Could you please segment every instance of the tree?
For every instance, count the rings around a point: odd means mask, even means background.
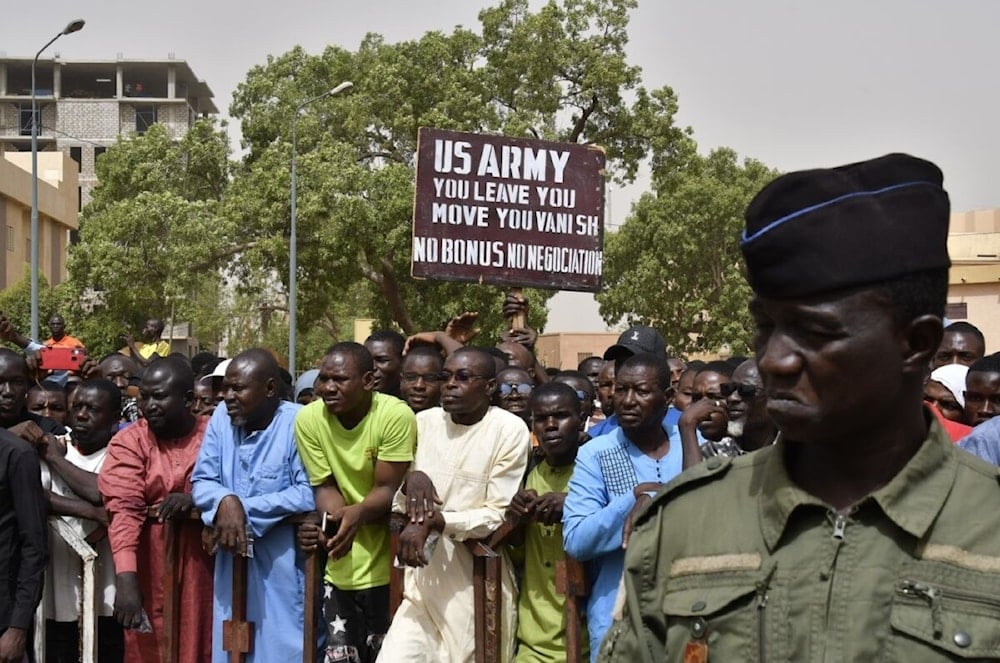
[[[236,90],[230,113],[241,120],[246,153],[227,195],[226,214],[254,240],[253,247],[239,255],[240,273],[266,272],[285,276],[289,232],[288,189],[292,114],[297,105],[349,79],[356,83],[352,94],[323,99],[309,106],[297,120],[299,281],[300,285],[299,324],[307,328],[342,297],[345,289],[360,284],[371,294],[372,314],[382,326],[394,323],[406,332],[439,327],[451,316],[464,310],[480,310],[484,334],[496,333],[504,326],[500,312],[502,289],[469,284],[414,280],[409,277],[414,161],[419,126],[524,136],[603,145],[612,175],[628,182],[656,143],[667,159],[670,142],[686,135],[672,124],[677,102],[668,87],[650,93],[640,85],[640,70],[626,62],[628,12],[635,6],[634,0],[551,1],[533,13],[527,0],[506,0],[480,14],[481,34],[458,27],[449,34],[429,32],[419,39],[392,44],[369,34],[354,53],[334,46],[313,57],[298,47],[251,70]],[[528,291],[537,312],[552,292]]]
[[[224,131],[209,120],[199,120],[181,140],[172,140],[164,126],[154,124],[145,135],[120,138],[97,163],[98,182],[93,198],[81,214],[79,243],[71,247],[68,264],[69,286],[76,302],[70,317],[92,352],[106,352],[122,347],[121,335],[127,330],[135,331],[147,316],[191,321],[197,333],[208,341],[216,339],[226,318],[220,315],[221,271],[241,248],[233,242],[234,230],[219,213],[230,170],[228,139]]]
[[[739,163],[735,152],[727,148],[714,150],[707,156],[698,156],[691,141],[685,149],[678,150],[669,162],[684,164],[683,168],[664,164],[653,171],[654,193],[644,193],[621,228],[605,240],[604,291],[598,295],[601,314],[609,322],[624,318],[631,324],[647,324],[662,332],[670,351],[678,354],[718,351],[723,343],[728,343],[734,354],[746,354],[750,348],[752,326],[747,308],[751,295],[739,249],[739,239],[743,226],[743,213],[754,194],[778,174],[752,158]]]
[[[10,320],[15,330],[27,335],[30,328],[30,269],[26,266],[22,278],[10,286],[0,291],[0,312]],[[39,274],[39,318],[41,339],[35,339],[39,341],[48,338],[47,325],[49,318],[57,313],[65,316],[69,293],[65,283],[50,287],[43,274]],[[70,327],[66,330],[72,335],[80,337],[74,328]]]

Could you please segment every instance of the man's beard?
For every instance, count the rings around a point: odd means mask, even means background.
[[[737,420],[730,420],[727,424],[727,432],[729,436],[738,439],[742,437],[745,429],[745,419],[739,419]]]

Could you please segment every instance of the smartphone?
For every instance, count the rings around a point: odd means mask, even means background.
[[[39,350],[39,368],[46,370],[57,370],[76,371],[87,357],[85,351],[79,348],[46,347]]]
[[[337,534],[339,527],[339,521],[333,519],[332,515],[327,512],[323,512],[322,519],[322,525],[321,525],[324,536],[328,539],[333,538]]]

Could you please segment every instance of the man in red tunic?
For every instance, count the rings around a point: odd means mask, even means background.
[[[140,388],[143,418],[121,431],[109,442],[107,458],[99,476],[99,487],[111,519],[108,532],[116,571],[115,617],[126,629],[126,663],[158,662],[165,638],[163,581],[165,546],[165,519],[179,519],[176,581],[179,586],[178,634],[179,663],[200,663],[211,659],[213,561],[201,548],[201,522],[187,517],[193,505],[190,479],[209,418],[192,415],[190,408],[193,398],[193,371],[181,358],[158,359],[145,371]],[[147,508],[157,507],[158,521],[146,522]]]

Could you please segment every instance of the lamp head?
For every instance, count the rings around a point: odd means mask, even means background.
[[[76,19],[67,24],[61,34],[66,35],[76,32],[80,30],[84,27],[85,23],[84,19]]]
[[[351,89],[353,86],[353,82],[349,81],[344,81],[338,85],[334,88],[330,90],[328,94],[331,96],[336,95],[347,90]]]

